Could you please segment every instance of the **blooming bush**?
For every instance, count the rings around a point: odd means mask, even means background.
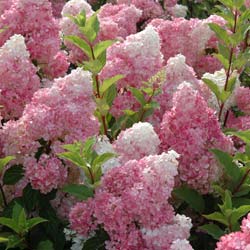
[[[202,1],[150,0],[40,0],[0,0],[0,114],[1,118],[0,135],[0,249],[69,250],[250,250],[250,103],[250,73],[249,1],[239,0]]]

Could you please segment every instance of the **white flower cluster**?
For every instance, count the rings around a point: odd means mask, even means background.
[[[30,55],[26,47],[24,37],[21,35],[13,35],[0,49],[0,58],[2,54],[6,53],[11,57],[16,59],[23,58],[29,58]]]

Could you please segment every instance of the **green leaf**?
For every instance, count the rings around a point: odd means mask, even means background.
[[[89,198],[94,196],[94,192],[92,188],[85,186],[87,185],[75,184],[70,184],[63,187],[63,191],[68,193],[76,197],[81,200],[87,200]]]
[[[105,93],[108,89],[118,81],[123,78],[125,77],[122,75],[117,75],[108,79],[105,79],[100,87],[100,92],[101,94]]]
[[[111,107],[115,98],[117,94],[116,86],[114,85],[112,85],[112,86],[108,88],[108,90],[104,93],[104,97],[103,97],[106,101],[109,106]]]
[[[110,239],[109,238],[108,234],[104,231],[102,230],[100,230],[96,232],[96,235],[89,239],[84,243],[84,246],[82,250],[105,250],[105,242]]]
[[[6,172],[4,174],[3,179],[3,183],[6,185],[13,185],[17,183],[24,175],[24,171],[21,165],[15,165],[6,170]]]
[[[206,224],[204,225],[199,227],[199,229],[203,230],[213,237],[213,238],[217,240],[221,238],[220,237],[224,235],[224,232],[218,225],[214,224]]]
[[[0,217],[0,224],[7,227],[11,229],[17,233],[19,233],[19,231],[17,227],[17,225],[13,219],[8,218],[4,217]]]
[[[203,198],[197,191],[185,186],[177,188],[176,187],[173,192],[175,196],[176,196],[180,199],[183,200],[191,206],[194,210],[198,212],[202,212],[203,211],[205,207]]]
[[[89,58],[89,59],[93,59],[91,48],[86,41],[82,39],[79,37],[71,35],[67,36],[64,37],[64,38],[72,43],[82,50]]]
[[[241,206],[244,206],[246,204],[250,204],[250,200],[249,198],[235,197],[237,198],[233,198],[233,205],[236,209],[237,208]]]
[[[13,235],[8,238],[8,242],[6,250],[13,248],[17,246],[22,243],[23,239],[22,240],[19,236],[15,235]]]
[[[86,166],[86,164],[84,160],[78,153],[72,152],[62,152],[64,153],[60,153],[57,155],[61,158],[68,160],[78,166],[81,167],[85,168]]]
[[[2,237],[0,235],[0,243],[4,243],[8,242],[8,238]]]
[[[129,89],[132,93],[133,95],[139,103],[143,106],[147,103],[146,102],[145,98],[143,94],[140,90],[136,88],[130,87]]]
[[[233,1],[231,0],[219,0],[219,2],[220,2],[225,6],[229,8],[233,8],[234,6]]]
[[[51,241],[47,240],[45,241],[43,241],[39,242],[38,247],[37,245],[37,250],[54,250],[53,243]]]
[[[244,131],[230,131],[225,134],[230,135],[231,135],[235,136],[239,138],[243,141],[248,144],[250,143],[250,130],[246,130]]]
[[[216,96],[219,101],[220,99],[220,97],[221,93],[219,88],[218,85],[211,80],[210,79],[202,78],[202,79],[204,82],[215,95]]]
[[[93,51],[94,49],[94,54],[95,58],[99,57],[103,52],[107,50],[108,46],[109,47],[117,41],[111,40],[105,40],[107,41],[102,41],[98,43],[95,45]]]
[[[226,30],[222,28],[222,27],[215,23],[210,23],[208,24],[211,30],[214,31],[218,39],[219,39],[224,42],[227,46],[230,46],[231,42],[230,38]]]
[[[11,160],[15,159],[15,157],[13,156],[8,156],[0,159],[0,173],[3,169]]]
[[[229,223],[228,222],[226,218],[223,214],[218,212],[215,212],[207,215],[203,215],[204,217],[210,220],[217,221],[227,226],[228,226]]]
[[[28,226],[26,226],[28,230],[29,230],[35,226],[41,223],[49,221],[45,219],[40,217],[34,217],[36,218],[29,219],[26,224]]]
[[[231,223],[234,224],[243,216],[245,216],[250,210],[250,205],[244,205],[242,206],[238,207],[240,208],[233,209],[231,216]]]
[[[86,61],[83,63],[84,67],[84,69],[89,71],[93,73],[93,74],[97,74],[101,71],[105,64],[104,64],[98,59],[94,59],[96,60]]]
[[[229,79],[227,87],[227,91],[230,91],[232,94],[232,92],[234,89],[236,83],[237,77],[233,77]]]
[[[227,58],[221,54],[213,54],[214,56],[215,57],[221,62],[225,69],[228,69],[229,65],[229,62]]]
[[[241,173],[239,168],[238,167],[233,161],[233,157],[231,156],[227,153],[217,149],[212,149],[211,151],[213,152],[217,159],[223,166],[226,173],[235,183],[237,183],[241,177]]]
[[[96,38],[100,28],[99,26],[99,22],[97,16],[97,12],[96,12],[89,18],[88,18],[86,22],[84,27],[81,27],[79,28],[82,33],[86,36],[88,40],[92,43]]]

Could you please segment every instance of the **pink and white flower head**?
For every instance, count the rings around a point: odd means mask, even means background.
[[[108,48],[107,55],[107,62],[101,73],[101,78],[104,79],[120,74],[124,75],[124,78],[118,82],[118,89],[129,87],[127,86],[140,87],[143,81],[147,81],[150,77],[154,75],[161,69],[163,61],[162,55],[160,51],[160,42],[159,37],[156,31],[151,27],[147,27],[146,29],[136,34],[128,36],[124,42],[117,43]]]
[[[51,3],[47,0],[14,0],[10,8],[0,17],[0,29],[2,28],[9,27],[0,33],[0,46],[4,44],[6,40],[10,38],[13,34],[22,34],[25,38],[26,45],[31,56],[31,59],[36,61],[41,69],[46,70],[48,66],[52,61],[56,60],[55,55],[60,51],[60,47],[61,43],[59,35],[59,27],[54,17],[53,18]],[[64,75],[68,68],[67,64],[59,62],[61,66],[60,71],[57,71],[58,75],[48,75],[52,78]]]
[[[217,148],[229,152],[232,150],[232,141],[222,133],[219,123],[215,115],[213,110],[208,107],[206,102],[197,90],[193,89],[190,84],[185,83],[180,86],[178,91],[174,94],[173,105],[172,109],[164,114],[159,135],[161,140],[161,147],[164,152],[170,149],[170,148],[181,154],[179,168],[180,180],[203,193],[207,193],[211,191],[211,184],[219,179],[222,173],[222,170],[210,151],[211,148]]]
[[[30,60],[30,55],[27,49],[25,44],[24,37],[20,35],[13,35],[0,49],[0,72],[1,76],[0,83],[0,105],[4,106],[1,112],[2,115],[5,120],[19,118],[23,111],[26,104],[30,102],[34,92],[38,90],[40,86],[40,82],[39,78],[36,74],[36,69],[33,65]]]
[[[249,250],[250,248],[250,214],[248,214],[246,218],[243,219],[241,227],[241,231],[231,233],[227,235],[222,236],[217,244],[216,250],[236,250],[234,249],[241,250]]]
[[[135,124],[130,128],[125,130],[120,133],[117,139],[113,144],[114,151],[119,154],[119,158],[120,162],[124,164],[126,162],[134,159],[139,160],[145,156],[158,154],[159,150],[160,141],[157,134],[155,132],[152,125],[149,123],[143,122],[135,123]]]
[[[90,136],[97,135],[99,131],[99,124],[97,120],[93,115],[96,105],[92,97],[93,93],[92,84],[92,78],[91,73],[78,68],[63,78],[59,78],[54,81],[52,87],[41,89],[35,93],[31,102],[26,106],[22,116],[18,121],[7,123],[1,132],[1,139],[3,142],[3,150],[6,155],[18,155],[21,151],[22,155],[35,153],[39,145],[40,144],[36,141],[42,138],[47,141],[51,141],[52,145],[59,141],[65,144],[72,143],[80,138],[83,141]]]
[[[161,52],[163,53],[165,62],[167,62],[169,58],[179,54],[186,56],[187,64],[193,67],[200,77],[204,72],[210,72],[208,67],[204,69],[199,65],[200,59],[204,56],[206,47],[212,48],[216,48],[217,42],[215,35],[207,24],[213,22],[222,25],[223,19],[217,16],[212,15],[208,18],[203,20],[193,19],[187,20],[183,18],[175,18],[172,20],[154,19],[150,24],[156,29],[159,34],[161,41]],[[222,68],[220,66],[218,69]]]
[[[142,10],[138,9],[133,5],[119,4],[121,5],[104,4],[100,9],[98,16],[100,23],[100,33],[97,39],[102,40],[125,39],[129,35],[133,34],[137,32],[137,24],[142,14]]]
[[[11,7],[13,0],[0,0],[0,16],[7,10]]]
[[[52,156],[45,155],[43,154],[40,158],[38,163],[36,159],[32,157],[26,158],[24,162],[25,174],[26,179],[30,182],[33,189],[41,190],[40,191],[40,192],[45,194],[63,185],[66,180],[67,176],[67,169],[58,158]]]
[[[104,176],[101,184],[96,193],[95,197],[90,199],[86,202],[79,203],[71,210],[70,217],[71,226],[75,230],[86,237],[88,237],[98,224],[101,224],[110,237],[110,241],[106,243],[106,248],[110,250],[134,249],[141,250],[148,249],[157,250],[161,249],[166,250],[170,249],[173,242],[179,239],[184,240],[189,236],[189,232],[191,225],[191,220],[184,216],[174,215],[173,207],[167,202],[174,186],[174,178],[177,174],[177,167],[178,163],[176,159],[178,156],[174,150],[160,155],[148,156],[138,160],[132,160],[119,167],[111,169]],[[152,240],[154,238],[160,239],[157,242]]]

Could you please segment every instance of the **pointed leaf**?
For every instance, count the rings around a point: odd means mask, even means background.
[[[195,190],[191,189],[191,188],[183,186],[183,187],[178,188],[174,189],[173,193],[180,199],[181,199],[188,203],[194,210],[198,212],[202,212],[203,211],[205,206],[204,203],[203,197]]]
[[[95,45],[93,51],[94,49],[94,54],[95,58],[99,57],[103,52],[107,50],[108,46],[109,47],[117,41],[111,40],[105,40],[107,41],[102,41],[98,43]]]
[[[106,92],[111,86],[121,79],[125,77],[122,75],[117,75],[113,77],[108,79],[105,79],[100,87],[100,93],[102,94]]]
[[[81,200],[86,200],[91,197],[93,197],[94,193],[93,189],[85,185],[75,184],[70,184],[63,187],[63,191],[68,193],[76,197]]]
[[[82,39],[79,37],[71,35],[68,36],[65,36],[65,40],[67,40],[74,44],[75,45],[83,51],[89,58],[90,59],[94,58],[92,56],[91,48],[86,41]]]
[[[45,219],[40,217],[34,217],[36,218],[29,219],[27,222],[27,229],[29,230],[35,226],[41,223],[49,221]]]
[[[206,224],[204,225],[199,227],[199,229],[203,230],[213,237],[213,238],[218,240],[220,237],[224,235],[224,232],[218,225],[214,224]]]

